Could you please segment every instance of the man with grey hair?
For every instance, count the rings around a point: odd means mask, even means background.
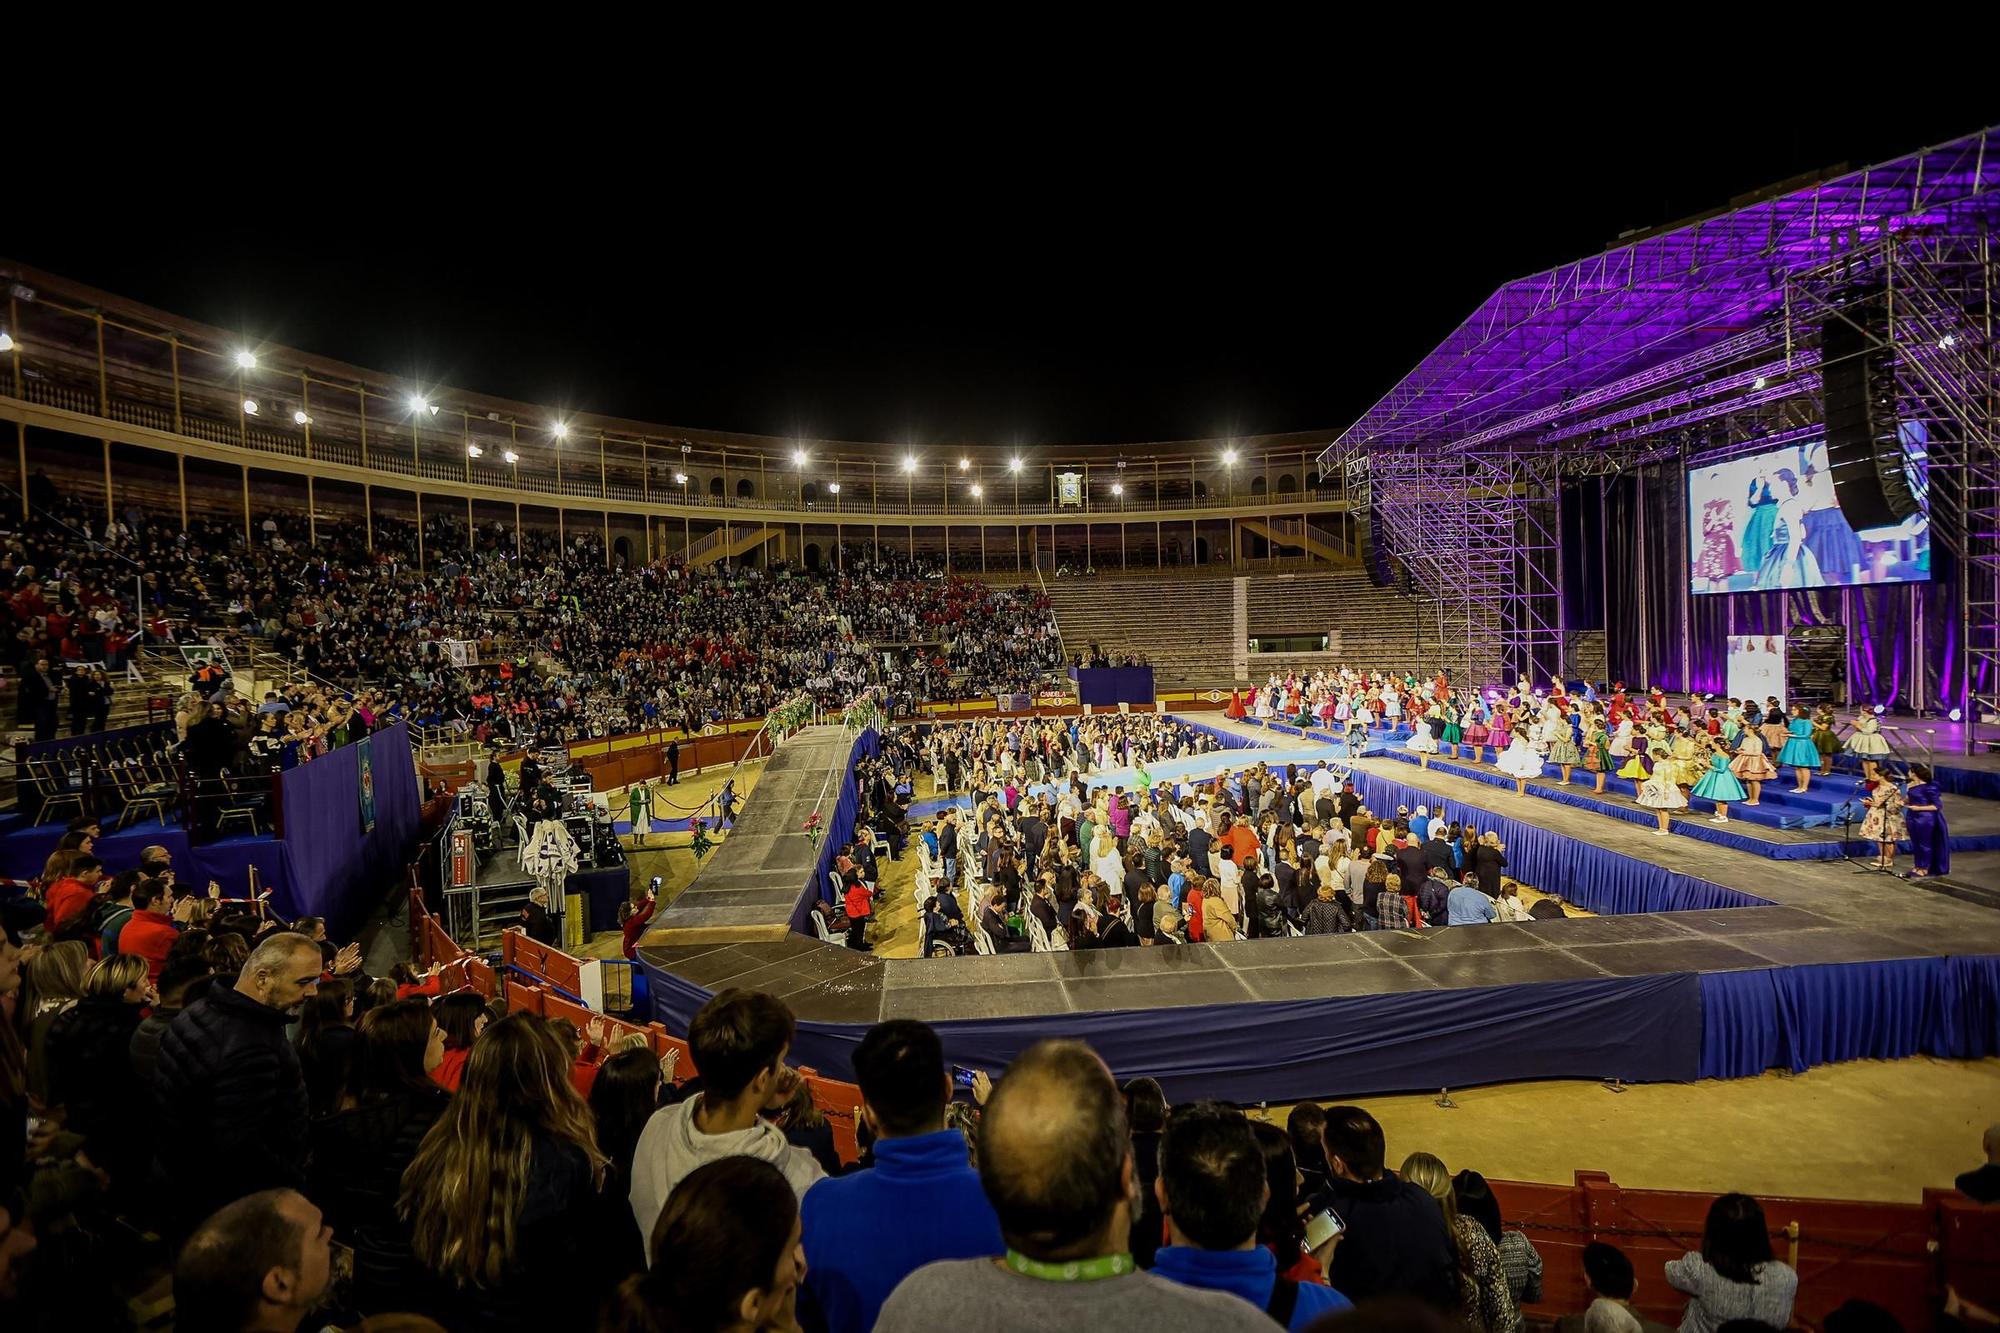
[[[311,939],[291,931],[268,935],[246,959],[233,985],[218,985],[175,1018],[161,1039],[154,1085],[162,1113],[156,1169],[177,1209],[182,1231],[235,1199],[260,1190],[299,1187],[304,1183],[309,1106],[301,1068],[286,1029],[307,998],[316,993],[321,977],[321,950]]]
[[[1983,1145],[1987,1160],[1983,1166],[1958,1176],[1954,1183],[1957,1190],[1984,1205],[2000,1200],[2000,1122],[1988,1126],[1984,1132]]]
[[[1139,1269],[1128,1246],[1138,1190],[1132,1143],[1120,1094],[1103,1062],[1081,1041],[1047,1040],[1034,1044],[1011,1064],[986,1105],[980,1128],[978,1171],[1008,1250],[1004,1257],[945,1261],[926,1265],[903,1280],[886,1302],[876,1326],[878,1333],[925,1333],[944,1327],[959,1333],[992,1333],[1059,1328],[1143,1328],[1152,1333],[1270,1333],[1272,1320],[1237,1296],[1180,1286]]]

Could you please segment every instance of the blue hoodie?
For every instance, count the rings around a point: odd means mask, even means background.
[[[956,1128],[912,1137],[878,1140],[874,1145],[875,1167],[819,1182],[806,1193],[802,1206],[802,1242],[807,1258],[806,1294],[818,1308],[830,1333],[865,1333],[874,1327],[884,1302],[904,1278],[930,1262],[1003,1255],[1005,1248],[994,1212],[982,1189],[977,1171],[970,1166],[966,1139]]]
[[[1157,1250],[1153,1274],[1190,1287],[1238,1295],[1261,1311],[1268,1309],[1278,1274],[1276,1258],[1268,1248],[1259,1245],[1247,1250],[1213,1251],[1172,1244]],[[1351,1302],[1334,1288],[1316,1283],[1299,1283],[1296,1303],[1288,1327],[1293,1330],[1304,1330],[1323,1314],[1351,1308]]]

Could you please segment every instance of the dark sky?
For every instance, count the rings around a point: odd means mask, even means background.
[[[1796,173],[1846,161],[1859,165],[1974,130],[2000,110],[1928,98],[1888,106],[1786,96],[1692,113],[1673,105],[1611,111],[1563,102],[1412,114],[1381,101],[1358,111],[1289,93],[1231,108],[1135,101],[1086,124],[1010,109],[968,123],[921,109],[723,134],[703,123],[604,155],[545,140],[379,153],[306,149],[294,189],[293,147],[278,125],[242,151],[245,178],[162,169],[150,182],[198,206],[136,210],[108,199],[16,197],[0,235],[8,256],[228,329],[416,379],[672,425],[849,440],[1014,445],[1127,442],[1345,427],[1502,282],[1600,249],[1624,229],[1669,222]]]

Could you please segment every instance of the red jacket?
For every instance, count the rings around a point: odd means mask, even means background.
[[[635,959],[637,941],[642,937],[653,915],[656,904],[654,900],[648,899],[642,908],[627,919],[622,925],[622,953],[626,959]]]
[[[171,918],[166,914],[148,909],[135,911],[119,932],[119,952],[139,955],[147,960],[149,980],[157,983],[167,956],[179,932]]]
[[[847,889],[844,902],[846,914],[850,921],[864,919],[872,915],[872,910],[870,894],[865,886],[857,882]]]
[[[430,1072],[431,1079],[446,1090],[456,1093],[462,1080],[466,1062],[469,1056],[469,1048],[446,1049],[439,1065]]]
[[[96,895],[94,888],[73,877],[63,877],[51,885],[46,894],[47,928],[50,935],[54,935],[89,907]]]

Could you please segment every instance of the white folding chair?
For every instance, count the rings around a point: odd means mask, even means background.
[[[1051,952],[1051,941],[1049,935],[1039,919],[1031,912],[1024,918],[1032,952]]]
[[[1064,927],[1059,926],[1047,936],[1048,951],[1070,951]]]
[[[810,915],[819,939],[826,942],[837,942],[836,938],[830,928],[824,915],[815,906]]]
[[[976,920],[968,923],[974,943],[976,953],[983,955],[992,955],[996,953],[995,947],[988,933],[981,923]]]

